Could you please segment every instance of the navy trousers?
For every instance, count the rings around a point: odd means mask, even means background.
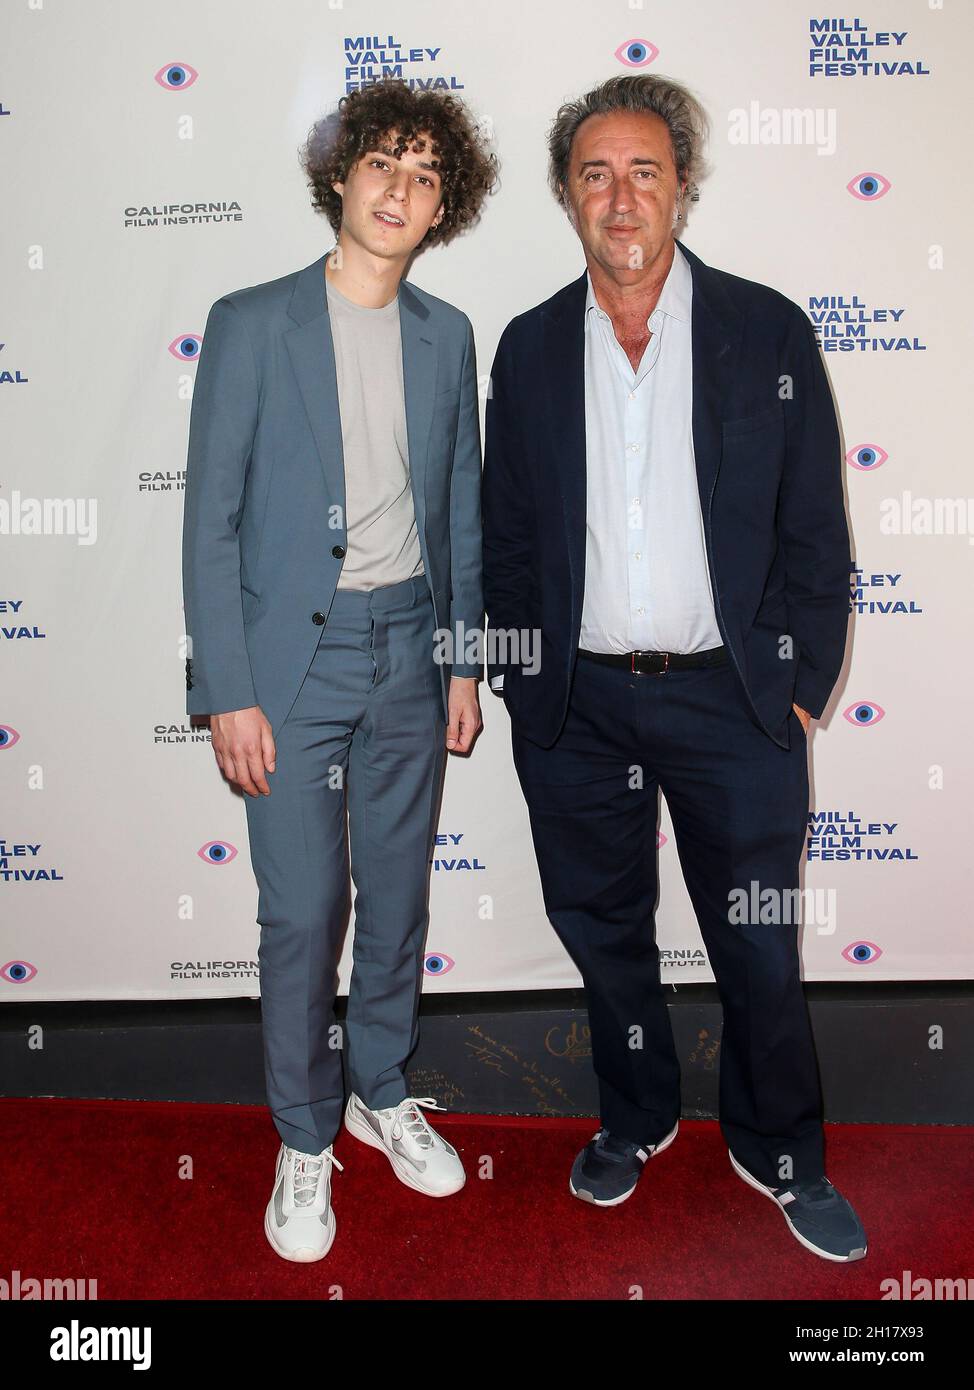
[[[337,591],[312,662],[290,714],[276,735],[276,771],[267,775],[271,796],[246,799],[251,858],[259,889],[261,1011],[267,1097],[277,1132],[288,1146],[314,1154],[334,1141],[344,1107],[341,1048],[346,1042],[350,1086],[370,1108],[390,1107],[406,1097],[405,1065],[418,1040],[417,1018],[428,911],[430,862],[446,756],[441,684],[434,658],[435,615],[426,578],[421,577],[371,591]],[[350,873],[356,889],[353,962],[344,1039],[335,1022],[336,973],[351,903]]]
[[[808,812],[807,744],[800,720],[792,710],[790,748],[784,751],[756,726],[747,711],[744,694],[730,664],[643,676],[578,658],[566,723],[555,745],[545,750],[512,730],[515,765],[528,808],[547,915],[584,980],[603,1127],[638,1144],[658,1142],[681,1115],[680,1070],[661,982],[655,933],[658,792],[665,795],[684,877],[724,1008],[719,1083],[720,1126],[728,1147],[745,1168],[766,1185],[815,1179],[824,1173],[820,1084],[800,970],[797,923],[735,924],[730,906],[734,889],[798,889]]]

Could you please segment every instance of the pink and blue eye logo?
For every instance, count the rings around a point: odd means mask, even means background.
[[[843,958],[855,964],[871,964],[878,960],[884,953],[878,945],[863,940],[852,943],[841,952]]]
[[[167,347],[170,354],[182,361],[194,361],[198,358],[202,344],[202,335],[190,333],[177,336]]]
[[[433,976],[445,974],[454,967],[456,963],[454,959],[443,953],[427,953],[424,959],[424,973]]]
[[[199,75],[198,71],[186,63],[170,63],[162,67],[154,76],[156,81],[165,89],[174,91],[183,90],[194,84]]]
[[[0,967],[0,978],[14,984],[24,983],[32,979],[38,972],[36,967],[29,963],[19,960],[11,960]]]
[[[851,467],[861,471],[876,471],[889,457],[888,453],[882,448],[873,444],[862,444],[847,451],[846,460]]]
[[[648,40],[634,39],[622,43],[615,51],[614,56],[624,65],[633,68],[644,68],[654,61],[659,54],[659,48]]]
[[[228,843],[217,840],[209,841],[197,851],[199,857],[209,864],[221,865],[229,862],[237,856],[238,850]]]
[[[862,201],[875,201],[883,197],[889,190],[892,184],[883,176],[876,173],[864,172],[850,180],[846,187],[853,196]]]
[[[0,724],[0,751],[10,748],[19,741],[20,737],[19,733],[10,726]]]
[[[851,704],[843,713],[843,717],[851,723],[859,727],[871,727],[885,717],[885,710],[875,702],[861,701]]]

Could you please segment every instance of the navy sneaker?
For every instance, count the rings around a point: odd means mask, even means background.
[[[867,1250],[867,1239],[862,1225],[853,1207],[824,1176],[811,1182],[772,1188],[764,1185],[747,1172],[728,1149],[732,1166],[737,1174],[752,1187],[770,1197],[779,1205],[792,1232],[801,1244],[824,1259],[839,1262],[850,1262],[864,1258]]]
[[[613,1137],[606,1129],[601,1129],[577,1156],[574,1162],[570,1179],[570,1192],[582,1200],[598,1206],[616,1206],[629,1197],[634,1189],[647,1159],[659,1153],[673,1142],[678,1132],[679,1120],[671,1132],[656,1144],[640,1144]]]

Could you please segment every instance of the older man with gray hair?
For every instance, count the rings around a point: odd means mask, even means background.
[[[602,1127],[574,1161],[569,1190],[599,1207],[616,1205],[631,1195],[645,1162],[675,1140],[681,1111],[680,1070],[661,984],[655,926],[658,791],[666,796],[679,858],[723,1004],[719,1122],[735,1173],[779,1205],[795,1238],[823,1259],[846,1262],[865,1256],[867,1239],[855,1211],[825,1177],[822,1106],[813,1040],[801,983],[797,925],[791,912],[808,825],[808,721],[822,715],[841,668],[846,638],[850,560],[836,415],[811,324],[800,308],[775,290],[710,267],[676,240],[701,172],[707,116],[689,90],[660,75],[614,77],[560,110],[549,135],[551,187],[582,244],[587,269],[578,279],[509,323],[496,350],[486,415],[484,592],[491,627],[540,632],[540,670],[512,660],[490,663],[489,676],[511,716],[514,761],[528,807],[547,915],[585,981]]]

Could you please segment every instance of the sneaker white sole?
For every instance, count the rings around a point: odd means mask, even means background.
[[[638,1183],[640,1174],[630,1190],[615,1198],[598,1200],[585,1191],[580,1191],[576,1189],[570,1176],[569,1183],[570,1193],[584,1202],[601,1207],[610,1207],[618,1205],[627,1200],[634,1192]],[[650,1151],[649,1158],[654,1157],[668,1147],[677,1137],[679,1126],[678,1120],[673,1130]]]
[[[854,1262],[864,1257],[868,1248],[868,1241],[861,1249],[857,1248],[848,1255],[838,1255],[824,1251],[812,1243],[797,1230],[791,1221],[786,1207],[783,1207],[769,1188],[758,1181],[740,1165],[730,1150],[727,1151],[734,1171],[750,1186],[770,1198],[784,1217],[791,1233],[803,1246],[821,1258],[834,1262]]]
[[[276,1253],[285,1260],[302,1263],[309,1263],[321,1260],[328,1254],[336,1235],[337,1223],[332,1211],[330,1223],[326,1228],[326,1244],[319,1250],[309,1246],[299,1247],[289,1250],[281,1246],[276,1239],[271,1218],[272,1200],[265,1209],[264,1229],[267,1240]]]
[[[447,1189],[432,1189],[423,1185],[420,1178],[407,1162],[397,1162],[397,1156],[392,1154],[368,1125],[358,1120],[346,1107],[344,1118],[344,1127],[358,1140],[378,1150],[386,1156],[396,1176],[407,1186],[428,1196],[441,1197],[452,1195],[464,1186],[466,1178],[465,1172],[457,1184]]]

